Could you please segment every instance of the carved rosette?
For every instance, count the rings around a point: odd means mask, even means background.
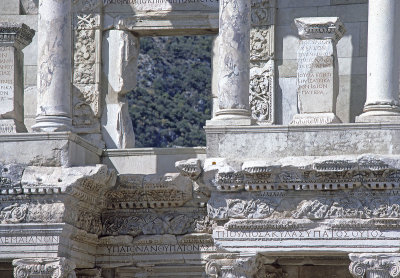
[[[400,277],[400,254],[391,254],[389,253],[383,254],[365,253],[363,254],[351,254],[349,255],[351,262],[349,269],[353,277],[358,278],[396,278]]]
[[[71,261],[62,257],[57,258],[35,258],[17,259],[13,261],[14,271],[14,278],[27,278],[31,277],[50,278],[76,278],[75,271],[75,264]]]
[[[252,25],[250,35],[250,59],[251,63],[250,70],[250,105],[252,118],[261,124],[272,124],[274,121],[273,104],[274,92],[274,47],[275,25],[275,15],[276,11],[275,4],[275,0],[252,0],[251,9],[251,17]]]
[[[74,44],[73,97],[73,125],[78,133],[99,133],[100,105],[100,75],[101,55],[99,45],[101,41],[101,1],[97,0],[76,0],[74,3],[74,10],[79,12],[73,13]]]

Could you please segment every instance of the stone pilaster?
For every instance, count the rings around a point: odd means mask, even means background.
[[[251,0],[224,0],[220,1],[219,20],[219,49],[218,68],[219,72],[218,91],[218,110],[215,117],[210,121],[206,125],[251,125],[251,121],[249,107],[249,85],[250,63],[250,37],[251,15]]]
[[[400,123],[399,88],[399,38],[398,23],[400,1],[388,0],[369,1],[368,32],[367,75],[367,96],[363,114],[356,118],[356,122],[395,122]]]
[[[26,132],[24,121],[23,93],[24,89],[23,82],[23,54],[22,49],[30,44],[35,33],[36,32],[24,24],[19,24],[4,22],[0,22],[0,134],[5,133]]]
[[[341,39],[345,32],[345,29],[341,21],[336,17],[317,17],[313,18],[298,18],[294,20],[299,33],[300,41],[297,53],[298,66],[297,75],[297,86],[298,106],[299,114],[295,115],[291,123],[297,125],[307,125],[337,123],[340,121],[335,114],[336,110],[336,101],[339,91],[338,61],[336,44]]]
[[[246,257],[234,259],[223,259],[213,260],[209,261],[206,265],[206,269],[205,271],[208,278],[250,278],[255,277],[255,275],[260,269],[262,267],[261,262],[256,256],[252,257]]]
[[[125,96],[128,92],[135,88],[136,84],[136,74],[138,69],[137,64],[139,52],[139,38],[130,32],[121,30],[111,30],[104,33],[102,45],[103,65],[103,72],[105,76],[104,81],[105,82],[103,87],[107,89],[104,108],[101,120],[103,139],[106,144],[106,148],[115,149],[133,148],[135,144],[132,122],[129,115],[127,102]]]
[[[396,278],[400,277],[400,254],[390,253],[364,253],[360,254],[349,254],[351,262],[349,269],[353,277],[358,278]]]
[[[74,272],[75,264],[71,261],[62,257],[58,257],[56,258],[34,258],[16,259],[13,261],[14,271],[14,278],[29,278],[33,277],[38,278],[76,278],[75,271]]]
[[[72,111],[71,107],[72,91],[71,85],[72,67],[72,50],[71,43],[72,39],[71,32],[71,0],[39,0],[39,7],[38,34],[38,82],[37,111],[36,124],[31,128],[35,131],[50,132],[71,130],[72,126]]]

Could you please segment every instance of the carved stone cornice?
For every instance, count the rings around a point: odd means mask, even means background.
[[[349,254],[351,262],[349,269],[353,277],[358,278],[396,278],[400,277],[400,254],[392,253],[364,253],[360,254]]]
[[[0,22],[0,46],[12,46],[17,48],[22,49],[31,43],[33,38],[35,34],[35,31],[24,24],[18,23]]]
[[[395,189],[400,187],[400,167],[397,163],[399,157],[390,156],[386,157],[374,156],[364,155],[366,156],[353,157],[316,159],[309,157],[297,158],[293,160],[272,162],[262,161],[250,161],[244,162],[240,168],[236,166],[234,167],[225,162],[213,167],[205,166],[206,170],[204,175],[208,175],[215,171],[215,179],[207,179],[205,182],[212,188],[218,191],[230,192],[241,191],[253,191],[290,190],[313,191],[336,190],[340,191],[360,187],[365,187],[373,190],[390,189]],[[205,164],[210,163],[206,161]]]
[[[176,173],[170,173],[163,175],[121,175],[118,177],[117,186],[110,190],[106,193],[107,209],[148,208],[164,208],[179,207],[183,205],[187,202],[192,199],[193,186],[193,182],[189,177]]]
[[[27,278],[31,277],[50,278],[76,278],[75,271],[74,272],[75,264],[71,261],[62,257],[56,258],[35,258],[17,259],[13,261],[14,271],[14,278]]]

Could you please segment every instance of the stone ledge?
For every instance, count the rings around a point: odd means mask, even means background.
[[[241,127],[225,126],[221,127],[215,126],[209,126],[205,127],[207,138],[207,157],[223,157],[228,159],[237,160],[238,156],[243,161],[262,159],[277,159],[291,156],[295,157],[302,156],[330,156],[347,154],[352,155],[357,155],[371,153],[385,155],[393,155],[400,154],[400,124],[377,124],[354,123],[350,124],[339,124],[304,126],[251,126]]]
[[[92,165],[100,163],[101,150],[75,134],[70,132],[58,132],[56,133],[27,133],[0,135],[0,153],[4,154],[1,159],[3,163],[15,163],[28,165],[57,167],[60,166],[75,166]]]
[[[198,147],[190,148],[187,147],[183,148],[144,148],[122,149],[104,149],[101,162],[114,169],[120,174],[164,174],[170,172],[177,172],[175,166],[175,162],[181,160],[186,160],[192,158],[205,158],[206,154],[206,147]]]

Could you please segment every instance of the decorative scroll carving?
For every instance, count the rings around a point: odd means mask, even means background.
[[[358,278],[370,277],[372,278],[377,277],[392,278],[396,278],[400,277],[400,254],[382,254],[366,253],[364,254],[351,254],[349,255],[351,262],[349,269],[353,277]]]
[[[22,204],[15,203],[15,204],[5,207],[0,210],[0,223],[4,224],[13,223],[11,224],[23,222],[25,220],[27,213],[28,206],[25,204],[20,205]]]
[[[251,62],[250,73],[250,106],[252,113],[252,118],[261,124],[272,124],[274,121],[274,114],[273,110],[274,100],[274,60],[275,12],[275,0],[253,0],[251,6],[251,14],[252,28],[250,32],[250,58]]]
[[[31,258],[23,259],[17,259],[13,261],[14,271],[14,277],[17,278],[38,277],[49,278],[76,278],[75,271],[74,273],[75,264],[71,261],[65,258],[59,257],[61,258],[43,258],[29,259]]]
[[[228,259],[211,260],[207,263],[205,269],[206,277],[211,278],[249,278],[253,277],[258,272],[262,265],[260,261],[255,256],[250,258]]]
[[[260,122],[266,123],[264,122],[272,123],[274,117],[272,109],[274,101],[273,89],[274,85],[274,76],[273,78],[274,71],[273,62],[271,59],[264,67],[260,68],[255,66],[251,68],[250,91],[250,105],[251,109],[252,117]],[[264,49],[264,45],[260,44],[260,48]],[[260,53],[261,56],[264,53]]]
[[[400,219],[400,192],[397,190],[375,193],[368,189],[363,188],[350,191],[344,191],[336,192],[334,196],[327,192],[321,192],[312,196],[304,194],[288,194],[284,191],[277,191],[271,192],[267,195],[262,194],[265,192],[256,193],[251,196],[245,193],[235,194],[214,194],[208,203],[208,215],[213,219],[227,219],[232,218],[257,219],[270,218],[303,219],[315,220],[332,219]]]
[[[170,212],[166,212],[162,214],[150,213],[151,212],[144,213],[124,214],[118,213],[108,214],[103,217],[103,235],[119,235],[128,234],[136,236],[141,234],[148,235],[154,235],[169,234],[180,235],[193,232],[204,233],[211,233],[211,222],[205,214],[205,212],[198,212],[186,213]]]
[[[74,9],[79,12],[73,14],[74,42],[73,100],[73,125],[78,133],[100,133],[100,89],[99,89],[101,57],[100,49],[101,37],[101,15],[99,14],[102,1],[96,0],[78,0],[74,2]]]
[[[274,41],[273,34],[273,27],[269,27],[267,28],[255,28],[251,29],[250,37],[251,39],[250,49],[251,61],[257,61],[261,60],[268,61],[273,57],[274,53],[274,49],[273,45]]]

